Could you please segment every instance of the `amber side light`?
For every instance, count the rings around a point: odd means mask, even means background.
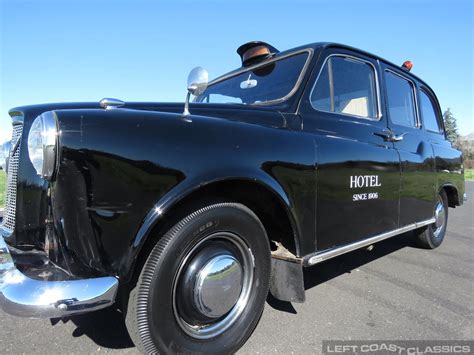
[[[413,63],[410,61],[409,60],[405,61],[402,65],[402,67],[409,71],[413,68]]]

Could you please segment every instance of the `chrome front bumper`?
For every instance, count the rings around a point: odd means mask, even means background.
[[[16,268],[7,245],[0,235],[0,307],[6,312],[13,315],[34,318],[57,318],[96,310],[110,306],[114,303],[118,287],[118,280],[114,277],[104,277],[78,280],[58,281],[40,281],[27,277]]]

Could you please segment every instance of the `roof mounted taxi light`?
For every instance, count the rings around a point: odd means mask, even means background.
[[[241,58],[243,68],[244,67],[254,64],[259,61],[269,58],[275,54],[279,52],[276,48],[272,46],[267,43],[260,41],[254,41],[243,44],[237,50],[237,52]]]
[[[405,61],[402,65],[402,68],[406,70],[407,71],[411,71],[411,70],[413,67],[413,63],[410,61],[409,60]]]

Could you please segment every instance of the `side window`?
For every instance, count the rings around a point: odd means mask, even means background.
[[[341,56],[333,56],[328,59],[322,69],[311,95],[311,104],[316,110],[352,115],[364,118],[377,118],[377,106],[375,76],[374,68],[368,63],[363,61]]]
[[[229,95],[217,94],[209,94],[208,98],[208,102],[217,103],[242,103],[242,99],[237,97],[227,96]]]
[[[412,84],[407,80],[391,72],[386,71],[385,74],[389,117],[394,124],[412,127],[417,127],[414,102],[414,92]]]
[[[424,91],[420,91],[420,102],[423,122],[425,129],[433,132],[440,133],[441,131],[438,118],[431,99]]]

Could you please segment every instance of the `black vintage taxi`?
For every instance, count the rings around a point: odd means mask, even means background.
[[[269,290],[278,300],[304,302],[303,268],[402,233],[414,234],[422,248],[437,248],[442,242],[447,229],[448,207],[462,206],[465,195],[462,155],[447,142],[438,101],[431,87],[410,72],[410,61],[400,67],[367,52],[336,43],[316,43],[281,52],[265,42],[250,42],[238,48],[243,66],[208,83],[207,71],[197,67],[189,76],[186,104],[119,101],[105,98],[99,102],[35,105],[11,109],[13,135],[8,156],[6,205],[0,231],[0,305],[6,312],[23,317],[60,318],[116,305],[122,308],[131,337],[140,351],[148,353],[169,352],[233,352],[243,345],[258,324]]]

